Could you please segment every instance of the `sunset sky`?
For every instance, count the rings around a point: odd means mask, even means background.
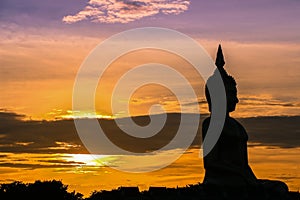
[[[101,157],[99,162],[89,158],[79,146],[78,138],[74,139],[64,131],[74,131],[68,120],[73,116],[72,105],[72,92],[76,75],[83,61],[97,45],[114,34],[134,28],[151,27],[169,28],[185,34],[197,41],[214,60],[218,44],[222,44],[226,63],[225,68],[237,81],[240,102],[232,115],[239,118],[264,117],[270,120],[272,116],[282,116],[287,117],[298,116],[300,112],[300,35],[299,17],[300,2],[296,0],[256,0],[248,1],[228,0],[224,1],[182,0],[58,0],[47,1],[29,0],[0,0],[0,7],[0,126],[0,165],[1,183],[13,180],[30,181],[37,179],[61,179],[72,188],[87,194],[93,190],[102,188],[109,189],[122,185],[139,185],[145,189],[152,184],[172,186],[201,182],[203,177],[202,161],[198,156],[199,152],[193,148],[170,166],[160,171],[142,174],[122,173],[104,166],[106,162],[115,162],[113,157]],[[249,150],[250,160],[260,177],[277,179],[284,176],[294,191],[300,188],[299,165],[299,129],[299,119],[296,117],[286,125],[294,129],[288,131],[291,135],[276,133],[279,138],[290,137],[284,145],[262,139],[258,141],[250,140],[253,145]],[[208,113],[204,96],[203,81],[199,75],[195,74],[186,61],[179,57],[166,52],[150,50],[144,50],[130,53],[114,61],[110,69],[100,82],[96,95],[96,112],[103,117],[115,117],[108,108],[110,91],[123,72],[134,66],[151,62],[164,63],[184,72],[195,89],[200,107],[200,112],[204,114]],[[147,115],[151,105],[161,103],[167,112],[180,112],[175,98],[171,92],[156,85],[139,89],[130,100],[131,116]],[[49,136],[52,143],[45,143],[43,133],[54,134],[53,126],[61,122],[59,135]],[[267,121],[268,127],[249,131],[254,134],[257,130],[272,133],[273,121]],[[279,165],[278,172],[270,173],[267,169],[275,164]],[[27,127],[20,130],[20,123]],[[188,106],[198,102],[186,102]],[[9,136],[15,132],[19,137]],[[142,78],[148,74],[140,74]],[[256,141],[262,145],[254,145]],[[275,158],[276,153],[282,155]],[[30,119],[35,121],[25,122]],[[191,109],[190,113],[196,112]]]

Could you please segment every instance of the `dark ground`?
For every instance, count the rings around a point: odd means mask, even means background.
[[[15,200],[19,199],[32,200],[103,200],[221,200],[230,199],[252,200],[256,199],[267,200],[300,200],[300,192],[288,192],[284,197],[274,192],[267,192],[259,189],[249,188],[215,188],[204,186],[203,184],[191,185],[180,188],[150,187],[148,191],[144,191],[140,192],[138,187],[122,187],[109,191],[102,190],[93,192],[89,197],[83,199],[83,195],[74,191],[72,192],[67,191],[68,186],[63,184],[61,181],[51,180],[53,181],[37,181],[33,183],[26,184],[21,182],[15,182],[7,184],[0,184],[0,200]]]

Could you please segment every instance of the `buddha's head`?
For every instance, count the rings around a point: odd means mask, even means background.
[[[236,106],[236,105],[239,101],[237,95],[237,85],[235,79],[227,73],[225,69],[222,67],[226,64],[225,63],[222,51],[221,46],[219,46],[216,62],[217,69],[215,70],[218,70],[223,80],[224,85],[225,89],[226,96],[227,102],[227,113],[229,113],[235,110]],[[207,85],[205,87],[205,93],[209,108],[210,113],[211,111],[211,99]],[[216,80],[217,77],[216,72],[206,81],[208,82]]]

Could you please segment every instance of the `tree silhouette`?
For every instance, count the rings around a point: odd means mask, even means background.
[[[38,180],[33,183],[26,184],[17,181],[12,183],[6,184],[1,184],[0,187],[0,199],[24,199],[33,200],[37,199],[70,200],[82,200],[83,195],[74,191],[73,192],[69,192],[67,191],[68,187],[69,186],[65,185],[60,181],[53,180],[49,181],[40,181]]]
[[[154,187],[150,187],[150,190],[141,192],[137,191],[131,192],[134,190],[127,187],[119,187],[119,189],[114,189],[110,191],[103,190],[95,191],[88,197],[84,199],[82,194],[75,192],[67,192],[68,186],[63,184],[61,181],[52,180],[50,181],[37,181],[33,183],[25,184],[21,182],[17,181],[8,184],[6,183],[0,184],[0,200],[72,200],[176,200],[193,200],[197,199],[202,200],[223,200],[224,198],[222,194],[217,191],[213,191],[213,193],[205,188],[204,184],[188,185],[185,187],[176,188]],[[243,191],[227,191],[229,195],[227,199],[252,200],[256,199],[269,200],[275,200],[279,198],[275,194],[262,198],[261,194],[257,193],[257,191],[252,191],[251,193]],[[299,200],[300,198],[299,192],[290,192],[287,200]],[[124,191],[129,189],[130,192]]]

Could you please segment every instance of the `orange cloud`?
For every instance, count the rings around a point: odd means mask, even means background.
[[[104,23],[127,23],[146,17],[155,15],[160,13],[167,14],[173,14],[177,15],[187,10],[190,3],[189,0],[90,0],[85,8],[76,14],[74,15],[68,15],[63,18],[62,21],[69,24],[77,22],[84,20],[89,20],[93,22]]]

